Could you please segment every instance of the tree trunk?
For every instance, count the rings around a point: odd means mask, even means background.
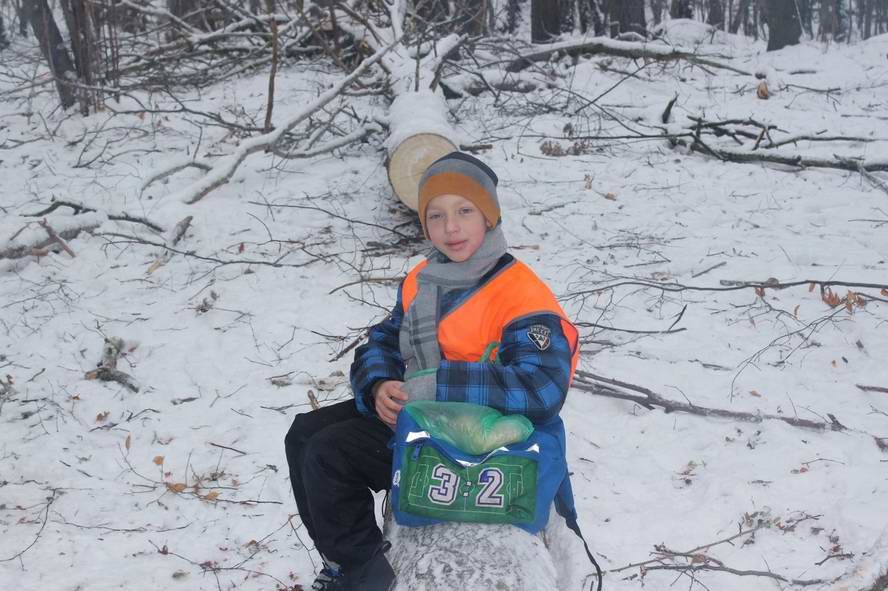
[[[801,21],[801,25],[805,33],[812,38],[814,37],[813,31],[812,12],[811,4],[812,0],[796,0],[796,3]]]
[[[509,33],[515,33],[521,15],[520,2],[519,0],[508,0],[506,9],[507,13],[506,17],[507,19],[507,29]]]
[[[655,26],[661,23],[666,6],[666,0],[651,0],[651,8],[653,16]]]
[[[609,14],[611,23],[618,23],[620,32],[632,31],[644,35],[647,29],[644,11],[644,0],[609,0]]]
[[[397,576],[395,591],[437,591],[441,589],[451,589],[527,591],[558,591],[558,573],[550,555],[540,536],[530,534],[514,526],[464,523],[449,523],[420,527],[407,527],[396,524],[390,514],[385,519],[384,536],[393,544],[387,556]],[[556,515],[551,519],[562,519]]]
[[[744,26],[745,31],[745,24],[748,18],[748,13],[750,2],[750,0],[740,0],[737,11],[730,28],[730,32],[733,34],[737,34],[741,26]]]
[[[799,22],[798,15],[793,2],[788,2],[784,0],[768,0],[766,5],[769,36],[767,51],[778,50],[786,46],[798,44],[801,34],[801,26]]]
[[[6,33],[6,30],[4,22],[3,15],[0,15],[0,50],[5,49],[9,44]]]
[[[60,2],[70,36],[75,68],[79,81],[88,86],[96,86],[98,78],[97,42],[96,35],[97,28],[91,6],[87,4],[86,0],[63,0]],[[78,93],[80,100],[82,114],[87,115],[91,107],[96,106],[100,100],[99,94],[89,90],[82,90]]]
[[[693,18],[693,8],[690,0],[672,0],[670,10],[670,14],[671,18],[676,19],[680,18],[691,19]]]
[[[489,0],[465,0],[462,5],[463,13],[458,17],[460,22],[462,22],[462,33],[471,36],[481,36],[487,32],[487,17]]]
[[[581,0],[559,0],[560,22],[560,32],[565,33],[571,33],[574,31],[576,23],[575,14],[575,9],[578,1],[583,1]]]
[[[18,28],[19,36],[26,38],[28,34],[28,21],[23,4],[23,0],[13,0],[13,4],[18,22]]]
[[[862,34],[864,39],[868,39],[872,34],[872,20],[874,5],[874,0],[869,0],[864,3],[862,8],[863,12],[863,19]]]
[[[724,12],[722,4],[722,0],[708,0],[708,7],[707,24],[720,29],[725,30],[726,26]]]
[[[418,15],[428,23],[436,23],[445,21],[449,16],[449,8],[446,0],[413,0],[414,7]]]
[[[47,4],[47,0],[24,0],[23,9],[39,42],[43,54],[55,79],[57,91],[63,108],[67,109],[76,103],[72,86],[67,82],[76,80],[76,72],[72,61],[57,25]]]
[[[606,34],[605,20],[599,8],[599,0],[578,0],[579,6],[580,27],[582,34],[592,30],[596,36],[602,36]]]
[[[820,36],[823,41],[827,41],[831,39],[838,41],[844,40],[845,36],[845,8],[843,0],[822,0],[820,8]]]
[[[559,0],[532,0],[531,5],[531,39],[533,43],[545,43],[550,41],[558,35],[560,27]]]

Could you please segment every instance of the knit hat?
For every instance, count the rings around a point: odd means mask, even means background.
[[[419,187],[418,212],[425,236],[428,237],[425,218],[427,206],[434,197],[450,194],[458,195],[472,202],[482,213],[492,227],[496,227],[501,219],[501,213],[497,195],[498,176],[485,164],[471,155],[455,151],[433,162],[426,171],[420,180]]]

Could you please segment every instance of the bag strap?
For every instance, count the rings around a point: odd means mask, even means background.
[[[571,519],[565,518],[568,527],[582,540],[588,557],[590,561],[595,568],[598,579],[597,591],[602,591],[603,585],[603,575],[599,565],[593,556],[586,541],[581,532],[576,519]],[[590,591],[593,589],[592,584],[590,584]]]

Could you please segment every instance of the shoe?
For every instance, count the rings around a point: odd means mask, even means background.
[[[320,572],[311,587],[311,591],[344,591],[348,588],[344,586],[346,582],[341,570],[327,566],[325,566]]]

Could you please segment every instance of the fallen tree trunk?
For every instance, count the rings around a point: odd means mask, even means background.
[[[781,155],[773,153],[755,152],[744,152],[711,147],[698,138],[689,141],[681,138],[670,137],[669,140],[673,147],[678,146],[687,148],[691,151],[713,156],[721,160],[739,163],[771,163],[800,168],[824,168],[844,170],[854,172],[865,172],[888,171],[888,160],[876,160],[866,161],[846,159],[838,157],[832,160],[820,158],[810,158],[799,155]]]
[[[389,512],[385,522],[385,536],[393,545],[387,556],[397,575],[396,591],[438,591],[442,589],[457,589],[519,591],[558,591],[558,572],[541,536],[530,534],[515,526],[465,523],[449,523],[420,527],[399,526]]]
[[[636,59],[643,59],[657,61],[673,61],[682,60],[697,65],[727,70],[744,75],[753,75],[750,72],[685,51],[666,46],[643,43],[614,40],[607,37],[598,37],[579,41],[572,40],[535,47],[534,51],[522,55],[510,63],[505,69],[510,72],[517,72],[529,67],[533,62],[547,61],[554,53],[563,53],[574,56],[586,54],[599,54]]]

